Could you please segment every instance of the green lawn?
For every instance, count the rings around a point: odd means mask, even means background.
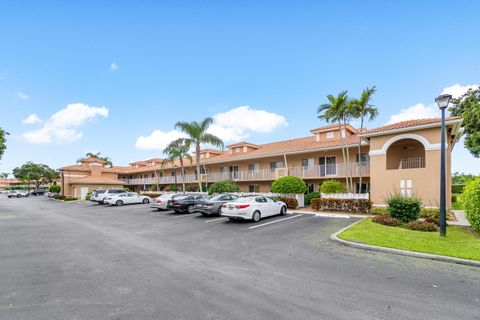
[[[467,228],[456,226],[449,226],[447,229],[447,237],[440,237],[438,232],[425,232],[409,230],[405,228],[385,226],[371,221],[371,219],[367,219],[350,228],[338,236],[342,239],[379,246],[421,252],[480,261],[480,235],[475,233]]]

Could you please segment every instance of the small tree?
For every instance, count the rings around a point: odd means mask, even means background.
[[[336,193],[342,193],[346,192],[346,188],[345,187],[340,181],[336,180],[328,180],[324,182],[323,182],[321,186],[321,193],[329,194]]]
[[[48,191],[52,193],[59,193],[61,191],[61,187],[58,185],[54,185],[50,186]]]
[[[461,200],[465,208],[466,214],[467,219],[475,231],[480,232],[480,177],[467,183],[467,184],[461,197]]]
[[[294,176],[285,176],[278,179],[273,182],[271,188],[272,192],[276,193],[291,194],[302,194],[307,192],[308,188],[305,182],[301,178]]]
[[[238,192],[241,190],[240,189],[239,185],[232,180],[221,180],[223,181],[218,181],[214,183],[208,188],[208,192],[209,194],[222,193],[234,192]]]

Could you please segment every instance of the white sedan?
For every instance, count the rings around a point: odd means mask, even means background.
[[[251,197],[242,197],[233,202],[228,202],[223,205],[221,211],[221,216],[227,217],[232,220],[237,219],[246,219],[258,222],[261,218],[276,215],[285,215],[287,211],[287,207],[285,203],[280,201],[276,201],[264,196],[253,196]]]
[[[121,206],[125,204],[139,204],[141,203],[146,204],[150,203],[150,199],[148,196],[140,195],[136,193],[132,192],[124,192],[126,193],[113,194],[109,196],[104,199],[104,203],[108,205],[114,205]]]

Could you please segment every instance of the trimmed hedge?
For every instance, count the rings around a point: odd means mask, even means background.
[[[464,184],[452,184],[451,187],[451,193],[454,194],[462,194],[466,185]]]
[[[402,223],[399,219],[391,217],[392,216],[386,215],[380,215],[372,218],[372,221],[383,225],[392,226],[400,226]]]
[[[465,208],[466,216],[468,221],[472,227],[474,231],[480,232],[480,177],[479,177],[467,183],[462,196],[462,202]]]
[[[333,193],[342,193],[346,192],[346,188],[345,187],[340,181],[336,180],[327,180],[322,183],[320,188],[322,193],[328,194]]]
[[[214,183],[208,188],[208,192],[209,194],[222,193],[239,192],[240,191],[240,187],[239,186],[235,181],[231,180],[221,180],[223,181],[218,181]]]
[[[271,188],[272,192],[276,193],[291,194],[303,194],[309,190],[305,182],[301,178],[294,176],[285,176],[278,179],[273,182]]]
[[[374,207],[370,210],[370,214],[378,216],[383,215],[388,215],[388,209],[385,207]]]
[[[298,207],[298,203],[297,199],[293,198],[279,197],[278,200],[284,202],[286,205],[288,209],[297,209]]]
[[[433,232],[438,230],[437,226],[433,223],[425,221],[421,221],[417,220],[418,221],[413,221],[405,225],[406,228],[411,230],[427,232]]]
[[[398,219],[406,223],[416,220],[420,217],[421,205],[421,201],[419,198],[409,197],[405,197],[399,194],[391,195],[387,200],[388,208],[389,215],[393,217]]]
[[[318,198],[322,197],[321,196],[319,192],[314,192],[304,195],[304,205],[306,206],[310,205],[312,199]]]
[[[79,199],[77,198],[71,197],[67,197],[63,200],[66,201],[75,201]]]
[[[369,200],[365,199],[343,199],[321,198],[316,198],[311,200],[311,206],[313,210],[320,211],[337,211],[352,212],[364,214],[369,214],[372,204]]]

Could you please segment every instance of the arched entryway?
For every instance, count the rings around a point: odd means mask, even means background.
[[[391,170],[408,169],[425,168],[426,164],[425,157],[425,148],[424,144],[420,141],[416,139],[412,138],[404,138],[396,141],[389,145],[386,154],[386,169]]]

